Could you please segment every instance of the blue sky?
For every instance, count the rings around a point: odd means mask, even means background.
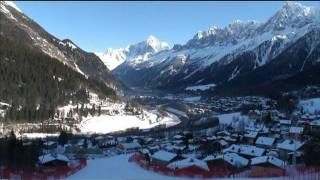
[[[162,41],[168,42],[171,46],[176,43],[183,44],[191,38],[198,30],[205,30],[214,25],[224,27],[236,19],[245,20],[255,20],[259,22],[264,22],[278,10],[283,6],[284,2],[182,2],[83,2],[54,2],[44,1],[46,2],[28,1],[26,2],[18,1],[16,3],[22,11],[42,26],[50,33],[61,39],[69,38],[86,51],[96,52],[100,52],[104,51],[108,48],[114,48],[125,47],[130,44],[136,43],[146,39],[149,35],[153,35]],[[302,2],[303,5],[320,7],[320,2]]]

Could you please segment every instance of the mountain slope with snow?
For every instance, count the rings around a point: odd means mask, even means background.
[[[70,40],[66,39],[65,40],[61,40],[55,37],[49,33],[39,25],[21,11],[13,2],[7,1],[0,1],[0,35],[5,37],[11,40],[34,47],[40,50],[51,57],[56,59],[87,77],[89,77],[97,80],[101,80],[105,82],[105,84],[112,88],[117,89],[121,89],[122,85],[110,72],[104,64],[95,54],[87,52],[83,50]]]
[[[176,46],[167,51],[162,51],[153,55],[146,61],[134,64],[128,63],[123,63],[114,70],[113,74],[117,76],[126,83],[133,86],[146,86],[157,88],[174,89],[172,88],[183,89],[189,86],[215,83],[218,86],[232,80],[235,81],[239,77],[265,67],[271,63],[270,67],[277,69],[286,67],[290,71],[282,71],[276,75],[279,77],[271,77],[276,79],[282,76],[290,76],[296,73],[301,69],[319,62],[319,42],[318,33],[320,28],[319,23],[320,12],[319,9],[306,7],[296,2],[288,2],[273,16],[268,19],[265,23],[258,23],[254,21],[243,21],[237,20],[230,24],[224,28],[212,27],[205,31],[200,31],[190,40],[184,45]],[[289,49],[294,47],[299,53],[299,58],[291,62],[288,60],[279,67],[281,63],[273,63],[275,59],[285,52],[290,53]],[[291,63],[295,64],[294,68],[289,68]],[[264,78],[268,78],[269,74],[263,74]],[[300,43],[303,41],[307,43]]]
[[[144,41],[131,45],[125,48],[115,49],[116,50],[110,49],[103,53],[98,53],[100,52],[95,53],[104,63],[111,71],[121,64],[126,61],[128,61],[131,63],[138,63],[143,62],[149,59],[150,56],[154,54],[163,50],[167,50],[170,48],[168,44],[160,41],[155,37],[151,35],[146,39],[148,40]]]

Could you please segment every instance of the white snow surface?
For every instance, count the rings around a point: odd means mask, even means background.
[[[184,178],[180,178],[161,175],[151,171],[145,170],[138,166],[137,164],[128,162],[129,157],[133,154],[123,154],[125,155],[113,156],[115,157],[106,158],[92,159],[87,161],[87,166],[83,169],[77,173],[67,178],[68,179],[76,179],[74,180],[83,179],[139,179],[143,180],[152,179],[162,180],[171,179],[186,179]]]
[[[50,134],[46,133],[24,133],[20,136],[23,138],[33,139],[37,138],[41,138],[54,137],[58,137],[59,135],[59,133]]]
[[[313,99],[308,99],[300,101],[299,103],[299,107],[303,107],[304,111],[308,113],[313,114],[317,112],[320,112],[320,98],[311,98]]]
[[[198,91],[196,90],[204,91],[216,86],[216,85],[212,83],[213,84],[199,85],[186,87],[185,90],[190,91]]]
[[[84,118],[80,125],[81,132],[86,133],[108,133],[118,131],[125,130],[128,128],[139,127],[139,129],[146,129],[154,127],[161,124],[165,124],[167,127],[175,125],[179,123],[180,123],[180,121],[178,117],[172,114],[169,114],[169,117],[164,117],[157,121],[157,117],[155,114],[148,112],[147,111],[145,117],[142,118],[137,116],[120,114],[116,115],[105,115],[97,116],[91,117],[93,116],[89,116],[86,118]]]

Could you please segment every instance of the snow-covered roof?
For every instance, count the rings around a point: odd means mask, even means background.
[[[292,133],[301,134],[303,131],[303,127],[290,127],[289,132]]]
[[[209,169],[206,162],[203,161],[195,158],[190,157],[182,160],[181,160],[173,162],[167,165],[167,167],[173,169],[177,169],[175,168],[181,169],[193,166],[195,166],[207,171],[209,171]]]
[[[270,146],[275,142],[275,138],[260,136],[262,137],[258,137],[257,141],[256,139],[256,144],[259,145],[265,145]]]
[[[217,141],[219,142],[221,146],[225,146],[228,145],[228,141],[227,143],[226,141],[222,139],[222,140]]]
[[[44,164],[51,161],[58,160],[62,161],[69,162],[69,159],[65,156],[61,154],[54,155],[50,154],[44,154],[46,155],[39,156],[38,159],[41,164]]]
[[[44,144],[44,145],[49,146],[51,146],[57,143],[58,142],[52,141],[46,141]]]
[[[161,150],[159,151],[158,151],[152,155],[152,158],[158,159],[164,161],[169,161],[173,159],[175,156],[176,158],[176,154]]]
[[[149,154],[150,153],[149,149],[145,148],[144,148],[139,151],[144,154]]]
[[[320,126],[320,120],[315,120],[309,123],[311,124],[309,125],[314,126]]]
[[[250,132],[246,132],[244,135],[244,137],[251,138],[256,138],[258,134],[258,132],[254,131],[248,131]]]
[[[254,156],[262,156],[265,151],[265,149],[250,145],[242,145],[244,144],[238,145],[233,144],[229,147],[224,149],[223,152],[232,152],[241,154],[245,155]]]
[[[94,140],[101,140],[105,138],[102,136],[98,136],[94,138],[96,139]]]
[[[285,162],[275,157],[271,156],[263,156],[259,157],[256,157],[251,159],[251,165],[257,165],[265,163],[269,163],[273,165],[281,168],[284,167],[285,163]]]
[[[292,121],[291,123],[291,120],[280,120],[279,123],[282,124],[287,125],[291,125]]]
[[[176,135],[172,138],[177,139],[182,139],[184,137],[180,135]]]
[[[227,153],[223,154],[215,155],[210,155],[203,159],[205,161],[209,161],[213,160],[222,159],[226,161],[230,164],[236,167],[243,167],[248,165],[249,161],[249,160],[235,153]]]
[[[228,141],[236,142],[236,139],[229,136],[218,136],[219,139],[222,139]]]
[[[220,134],[224,135],[228,135],[228,136],[232,134],[230,133],[229,132],[224,130],[224,131],[217,132],[217,135],[222,135]]]
[[[295,151],[302,147],[303,144],[305,144],[301,142],[296,140],[287,140],[283,141],[284,142],[278,144],[277,147],[277,148],[291,151]]]
[[[142,146],[136,141],[132,141],[134,142],[126,143],[121,143],[121,145],[126,149],[130,149],[139,148]]]
[[[205,139],[209,140],[216,140],[218,138],[215,136],[210,136]]]

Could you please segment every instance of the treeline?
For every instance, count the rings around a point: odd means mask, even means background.
[[[74,103],[84,103],[88,102],[88,96],[87,89],[98,94],[100,98],[105,98],[118,99],[114,90],[106,86],[103,82],[90,78],[87,79],[82,75],[56,59],[50,57],[37,49],[21,44],[13,42],[0,35],[0,100],[10,104],[11,105],[5,118],[6,120],[23,121],[31,122],[51,118],[53,117],[57,106],[67,104],[71,101]]]

